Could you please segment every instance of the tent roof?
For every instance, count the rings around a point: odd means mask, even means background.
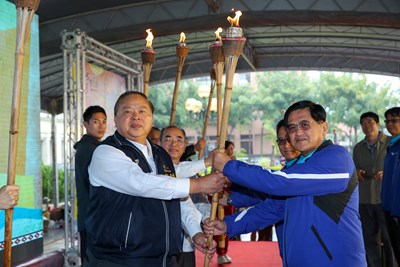
[[[216,0],[157,0],[149,1],[127,0],[42,0],[36,13],[39,17],[41,88],[42,108],[47,110],[49,98],[61,99],[63,95],[63,70],[60,32],[79,29],[91,37],[139,61],[141,50],[145,47],[146,29],[151,28],[154,34],[153,48],[156,52],[156,60],[153,66],[150,79],[151,84],[174,80],[176,75],[176,60],[175,49],[181,31],[186,32],[186,42],[190,49],[182,74],[182,78],[208,75],[212,64],[209,56],[208,47],[214,39],[214,31],[219,27],[225,28],[229,26],[226,17],[232,15],[231,8],[244,12],[239,22],[247,39],[244,52],[238,62],[237,72],[307,69],[318,70],[336,70],[400,76],[400,0],[270,0],[266,1],[246,0],[232,0],[228,1]]]

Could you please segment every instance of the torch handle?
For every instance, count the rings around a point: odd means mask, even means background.
[[[210,116],[212,99],[213,97],[215,86],[215,80],[211,80],[210,92],[207,107],[206,114],[205,114],[203,130],[202,135],[202,139],[206,140],[206,135],[207,131],[209,118]],[[199,154],[198,159],[200,159],[202,158],[204,153],[204,149],[203,149],[199,151]]]
[[[222,78],[224,67],[224,63],[223,61],[221,62],[217,62],[214,66],[215,71],[216,75],[217,98],[217,142],[219,142],[220,136],[220,128],[222,117],[222,100],[223,95],[222,86]]]
[[[219,196],[219,193],[214,193],[212,196],[211,210],[210,215],[210,221],[215,220],[217,212]],[[204,266],[207,267],[209,266],[209,259],[206,254],[204,258]],[[210,235],[208,238],[208,247],[211,247],[213,239],[213,235]]]
[[[177,62],[178,66],[176,76],[174,90],[171,108],[170,120],[170,124],[171,126],[175,124],[176,109],[178,96],[180,82],[182,69],[185,59],[185,57],[183,56],[178,56],[177,58]]]
[[[27,2],[21,2],[17,1],[17,18],[16,45],[15,62],[13,87],[12,104],[10,125],[9,146],[7,184],[10,185],[14,185],[15,183],[16,166],[18,142],[18,129],[19,119],[20,103],[22,87],[22,80],[25,45],[26,39],[30,31],[30,27],[35,11],[39,5],[39,0],[35,1]],[[11,267],[12,234],[12,230],[13,208],[6,210],[5,232],[4,241],[4,267]],[[21,4],[28,4],[33,5],[27,7],[19,6]]]
[[[148,96],[149,86],[149,80],[152,67],[152,64],[148,63],[144,64],[143,65],[144,81],[144,93],[147,97]]]

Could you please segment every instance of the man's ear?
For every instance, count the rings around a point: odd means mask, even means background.
[[[322,123],[324,124],[322,125],[323,129],[323,135],[326,136],[328,132],[328,124],[326,121]]]
[[[86,129],[87,128],[89,127],[89,123],[85,121],[83,121],[83,125]]]

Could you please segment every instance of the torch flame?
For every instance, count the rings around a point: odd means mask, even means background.
[[[217,30],[216,32],[215,30],[216,40],[218,40],[221,44],[222,40],[222,37],[221,39],[220,33],[223,31],[221,27],[220,26]]]
[[[236,26],[234,27],[239,27],[239,19],[242,14],[242,12],[240,11],[236,11],[235,13],[235,17],[233,18],[232,19],[229,15],[227,18],[228,21],[231,25],[231,27]]]
[[[181,32],[180,37],[180,41],[178,42],[182,43],[185,43],[186,36],[185,36],[184,32]]]
[[[154,36],[151,31],[151,29],[147,29],[146,31],[148,35],[147,34],[146,41],[146,48],[147,48],[151,49],[152,47],[152,42],[154,38]]]

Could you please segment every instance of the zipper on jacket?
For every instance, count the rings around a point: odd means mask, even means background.
[[[165,238],[166,244],[165,243],[166,247],[165,253],[163,259],[163,267],[166,267],[166,262],[169,251],[169,218],[165,202],[166,201],[162,200],[162,203],[164,211],[165,218],[165,222],[166,228],[165,226],[166,234]]]
[[[126,233],[125,244],[125,249],[127,246],[128,237],[129,233],[131,224],[132,212],[130,212],[129,220],[128,221],[128,225]]]
[[[326,254],[330,261],[332,261],[333,257],[328,248],[322,239],[314,225],[313,226],[312,224],[311,229],[318,241],[321,245]]]
[[[282,252],[283,258],[285,261],[284,266],[288,267],[287,258],[286,237],[286,226],[288,222],[288,212],[287,201],[286,199],[285,208],[286,218],[284,220],[284,231],[283,236],[284,238],[283,243],[283,249],[284,251]]]

